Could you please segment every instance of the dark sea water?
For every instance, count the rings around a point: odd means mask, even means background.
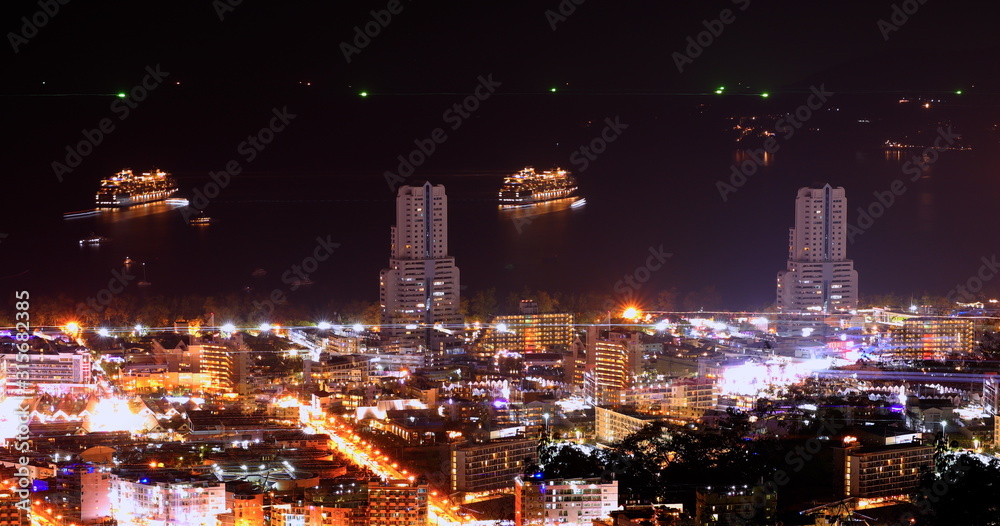
[[[722,103],[717,99],[558,94],[549,99],[511,94],[488,99],[455,131],[441,116],[461,95],[353,97],[296,90],[268,97],[205,99],[167,85],[118,127],[61,183],[49,165],[103,117],[113,117],[106,98],[29,101],[15,110],[23,126],[7,151],[9,184],[0,269],[2,288],[82,299],[103,289],[126,257],[145,265],[151,294],[220,294],[288,287],[279,276],[315,252],[318,236],[340,245],[310,276],[315,283],[292,294],[302,302],[377,300],[379,270],[387,263],[395,197],[382,175],[435,128],[444,128],[448,137],[410,179],[445,184],[449,198],[450,244],[468,294],[485,287],[613,294],[616,282],[645,264],[652,248],[673,255],[636,293],[651,300],[661,288],[676,287],[684,293],[713,285],[721,294],[724,308],[762,307],[773,302],[776,272],[784,267],[796,189],[823,182],[846,187],[852,220],[897,178],[905,179],[906,192],[847,249],[859,272],[861,294],[945,292],[977,271],[981,257],[996,254],[999,151],[995,131],[996,108],[982,101],[900,108],[894,97],[836,96],[737,190],[722,200],[715,182],[728,179],[732,163],[746,160],[725,116],[791,112],[806,100],[807,92]],[[188,226],[178,208],[163,204],[65,221],[62,212],[91,208],[98,180],[126,166],[142,171],[155,166],[175,174],[186,198],[234,159],[244,170],[206,206],[211,226]],[[544,168],[559,165],[574,172],[587,203],[581,208],[548,210],[528,217],[497,211],[495,198],[504,174],[528,165]],[[883,140],[922,129],[926,135],[943,123],[953,123],[975,149],[945,152],[913,183],[901,167],[916,151],[901,157],[881,150]],[[286,106],[297,117],[250,163],[237,146],[269,121],[272,108]],[[617,117],[628,126],[585,170],[571,160],[574,151],[601,134],[605,119]],[[80,247],[77,241],[93,232],[112,239],[98,248]]]

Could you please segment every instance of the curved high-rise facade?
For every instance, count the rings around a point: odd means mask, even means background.
[[[380,302],[382,310],[383,340],[387,347],[402,350],[438,349],[440,343],[450,341],[449,332],[463,321],[459,311],[460,276],[453,257],[448,255],[447,197],[443,185],[432,185],[428,182],[420,186],[403,186],[397,191],[396,208],[396,225],[391,228],[391,251],[389,267],[380,272]]]
[[[789,230],[789,256],[786,269],[777,274],[777,306],[781,311],[794,312],[804,311],[841,312],[857,308],[858,295],[858,274],[851,260],[847,259],[847,203],[845,190],[841,187],[834,188],[828,184],[821,188],[800,188],[796,197],[795,212],[795,226]]]

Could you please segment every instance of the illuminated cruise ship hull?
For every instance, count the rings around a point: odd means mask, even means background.
[[[171,197],[178,190],[174,187],[173,189],[153,191],[136,194],[121,193],[105,194],[98,194],[97,199],[97,206],[102,207],[125,208],[141,204],[165,200]]]
[[[507,197],[501,196],[500,201],[500,209],[512,209],[530,207],[547,203],[564,200],[575,201],[579,199],[579,196],[574,195],[577,189],[573,188],[559,191],[545,192],[541,195],[519,196],[511,196]]]
[[[178,191],[176,185],[167,173],[158,170],[137,176],[133,174],[131,170],[124,170],[113,177],[102,180],[100,189],[96,195],[96,205],[100,208],[126,208],[143,204],[166,200]]]
[[[573,178],[566,171],[560,170],[548,171],[537,173],[531,168],[526,168],[520,172],[507,177],[499,194],[499,208],[504,209],[524,208],[551,202],[564,200],[571,202],[580,199],[576,195],[577,187]]]

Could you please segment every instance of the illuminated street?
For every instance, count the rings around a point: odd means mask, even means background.
[[[398,464],[392,462],[390,458],[371,446],[357,435],[352,433],[348,425],[336,423],[336,417],[330,417],[327,421],[321,414],[313,416],[309,423],[318,433],[326,434],[331,437],[331,445],[357,465],[368,469],[381,478],[414,481],[416,476],[404,470],[399,469]],[[428,496],[428,516],[430,524],[439,524],[446,525],[467,523],[470,519],[457,516],[444,499],[433,490]]]
[[[0,241],[0,526],[618,526],[829,525],[1000,526],[1000,253],[993,245],[1000,166],[1000,2],[698,2],[411,2],[162,2],[109,10],[66,0],[6,2],[8,60],[4,61],[6,221]]]

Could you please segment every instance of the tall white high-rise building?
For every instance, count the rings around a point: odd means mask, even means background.
[[[460,274],[453,257],[448,255],[447,197],[444,186],[426,183],[421,186],[403,186],[398,190],[396,202],[396,225],[391,228],[391,253],[389,268],[382,270],[380,276],[380,300],[382,312],[383,340],[387,347],[402,350],[438,349],[441,344],[453,340],[448,332],[463,322],[459,309]]]
[[[833,188],[828,184],[821,188],[800,188],[796,197],[795,214],[795,226],[789,230],[789,254],[787,269],[779,272],[777,278],[777,305],[779,310],[792,312],[803,311],[836,312],[857,308],[858,292],[858,274],[853,265],[853,261],[846,258],[847,232],[847,203],[845,191],[842,187]]]

